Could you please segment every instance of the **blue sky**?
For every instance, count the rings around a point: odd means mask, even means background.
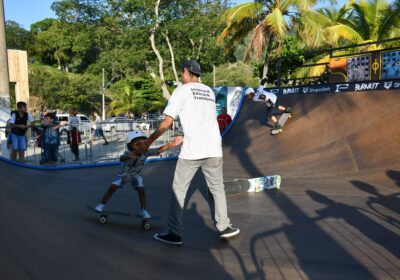
[[[31,24],[49,17],[55,18],[55,14],[50,8],[50,7],[54,0],[3,0],[5,16],[6,20],[12,20],[22,25],[25,29],[29,30]]]
[[[55,13],[49,8],[54,1],[55,0],[3,0],[4,4],[5,16],[6,20],[12,20],[22,25],[25,29],[29,30],[31,24],[49,17],[55,18]],[[236,4],[247,2],[249,2],[252,0],[235,0]],[[343,0],[340,0],[339,3],[344,2]]]
[[[31,24],[49,17],[54,18],[56,17],[54,13],[50,7],[54,0],[3,0],[6,20],[12,20],[22,25],[25,29],[29,30]],[[249,2],[249,0],[236,0],[235,3],[240,3]]]

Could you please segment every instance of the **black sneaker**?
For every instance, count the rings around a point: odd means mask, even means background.
[[[229,226],[224,230],[219,232],[221,238],[228,238],[236,235],[240,233],[240,230],[236,228],[231,227],[233,226]]]
[[[166,233],[162,233],[156,234],[152,237],[156,240],[165,243],[175,245],[182,245],[182,238],[179,236],[170,232]]]
[[[282,129],[282,127],[278,122],[276,123],[275,124],[273,128],[273,130],[278,130]]]

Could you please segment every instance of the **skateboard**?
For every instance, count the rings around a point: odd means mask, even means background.
[[[108,217],[108,215],[117,215],[131,217],[136,218],[141,220],[142,226],[143,229],[148,230],[151,228],[150,220],[156,219],[160,219],[162,217],[160,216],[153,216],[149,219],[144,219],[141,215],[132,213],[123,212],[110,210],[106,210],[102,212],[100,212],[96,211],[94,207],[90,206],[86,206],[93,211],[99,215],[98,220],[101,224],[103,224],[107,223]]]
[[[281,178],[278,174],[273,176],[264,176],[255,178],[247,179],[236,179],[224,182],[226,195],[231,195],[243,193],[248,192],[260,192],[262,191],[277,188],[275,189],[280,189],[281,182]]]
[[[278,124],[280,124],[282,128],[278,129],[272,129],[271,132],[272,135],[275,135],[283,131],[283,128],[288,119],[291,118],[291,113],[283,113],[279,119],[278,122]]]
[[[247,192],[260,192],[265,190],[272,189],[277,188],[275,189],[280,189],[281,181],[281,177],[278,175],[274,175],[272,176],[265,176],[256,178],[248,179],[249,184],[250,182],[250,187]]]

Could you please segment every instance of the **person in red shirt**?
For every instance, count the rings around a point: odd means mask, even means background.
[[[221,108],[221,113],[217,116],[218,126],[219,124],[220,133],[222,134],[225,130],[230,124],[232,121],[231,115],[227,114],[227,109],[224,107]]]

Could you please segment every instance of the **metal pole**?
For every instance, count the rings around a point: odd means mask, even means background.
[[[214,64],[213,66],[213,86],[215,89],[216,85],[216,68]]]
[[[105,120],[105,79],[104,68],[102,68],[102,120]]]
[[[0,127],[5,127],[7,121],[10,117],[11,106],[10,105],[9,75],[8,68],[8,59],[6,43],[5,30],[5,21],[3,0],[0,0]],[[0,128],[0,138],[1,140],[5,139],[5,130]]]

